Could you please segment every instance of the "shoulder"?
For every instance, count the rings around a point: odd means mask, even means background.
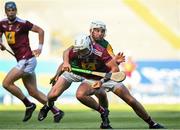
[[[33,24],[27,20],[22,20],[24,19],[17,18],[17,22],[21,25],[29,30],[31,30],[33,26]]]
[[[94,44],[93,47],[93,53],[98,56],[101,57],[102,56],[105,51],[106,53],[106,49],[100,45],[98,44]]]
[[[22,19],[18,17],[17,18],[17,22],[24,24],[33,24],[27,20]]]
[[[5,28],[7,28],[8,24],[8,19],[7,18],[5,19],[0,20],[0,31],[1,31]]]
[[[103,47],[106,48],[109,46],[109,42],[106,40],[104,39],[97,42],[97,43]]]
[[[5,18],[1,20],[0,19],[0,23],[5,23],[9,21],[7,20],[9,19]]]

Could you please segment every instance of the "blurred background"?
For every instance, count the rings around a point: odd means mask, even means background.
[[[18,17],[25,19],[41,27],[45,30],[45,41],[42,54],[38,59],[38,64],[36,69],[38,82],[38,88],[42,91],[47,94],[51,88],[49,84],[49,80],[55,73],[58,66],[62,61],[62,56],[63,50],[72,45],[74,36],[79,33],[83,32],[89,34],[90,22],[94,20],[100,20],[106,23],[107,29],[106,39],[109,41],[113,48],[115,53],[122,52],[126,55],[126,62],[119,67],[127,73],[127,78],[124,82],[135,97],[143,103],[180,103],[180,0],[24,0],[13,0],[16,2],[18,11]],[[2,86],[3,79],[9,70],[17,64],[15,60],[9,53],[0,51],[0,103],[5,104],[12,104],[21,103],[18,99],[10,95]],[[74,83],[58,100],[62,103],[76,103],[75,92],[78,86],[78,83]],[[36,34],[30,33],[30,43],[33,50],[38,47],[38,38]],[[2,19],[6,17],[4,10],[4,5],[7,0],[0,0],[0,18]],[[117,103],[123,102],[109,92],[109,101]],[[29,95],[20,80],[17,83],[26,95]],[[3,37],[3,42],[6,43],[5,37]],[[9,46],[5,44],[7,48]]]

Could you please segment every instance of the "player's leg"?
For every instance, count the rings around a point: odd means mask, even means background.
[[[160,128],[164,128],[164,127],[152,120],[148,113],[147,112],[141,104],[141,103],[136,100],[129,92],[128,89],[122,84],[120,83],[118,84],[114,87],[113,92],[115,94],[122,99],[129,105],[130,105],[137,115],[147,123],[149,124],[149,128],[156,128],[156,129]]]
[[[99,96],[101,96],[99,95],[104,96],[106,97],[101,97],[101,99],[105,99],[107,98],[105,93],[104,92],[103,94],[104,90],[99,89],[99,93],[98,90],[92,88],[91,85],[85,82],[83,82],[78,88],[76,94],[77,99],[83,104],[97,111],[101,114],[102,122],[100,128],[106,129],[110,129],[112,128],[109,123],[110,123],[108,118],[109,112],[107,108],[103,108],[103,107],[96,102],[94,98],[93,98],[90,96],[94,94]],[[107,107],[107,102],[103,104]]]
[[[29,94],[30,95],[39,101],[40,103],[45,104],[47,103],[47,96],[45,94],[38,90],[37,86],[36,75],[34,72],[34,70],[36,66],[37,62],[35,57],[31,58],[27,60],[22,60],[25,61],[21,64],[22,66],[21,68],[24,72],[24,76],[23,74],[22,80]],[[35,109],[35,104],[33,104],[31,105],[32,107],[26,109],[25,118],[24,116],[24,121],[27,121],[31,117],[33,112]],[[58,112],[59,114],[59,109],[58,109],[54,107],[54,108],[51,109],[54,115],[54,117],[59,115]],[[34,107],[32,106],[34,105]]]
[[[21,78],[24,72],[16,68],[14,68],[10,70],[4,79],[2,83],[3,87],[12,94],[21,100],[23,100],[25,97],[21,90],[14,84],[14,82]]]
[[[20,89],[13,83],[22,77],[24,73],[23,70],[19,69],[15,67],[15,68],[12,69],[7,75],[3,81],[3,87],[11,93],[22,101],[26,107],[26,109],[28,108],[32,108],[33,112],[35,108],[35,105],[27,99]],[[25,120],[23,119],[23,121],[27,121]]]
[[[110,126],[110,122],[108,117],[109,115],[108,104],[109,106],[108,101],[107,95],[104,89],[99,89],[95,94],[95,95],[98,99],[100,106],[102,106],[105,110],[105,111],[102,115],[101,113],[102,122],[100,128],[104,129],[102,128],[108,128],[109,129],[113,127]]]
[[[23,76],[22,80],[30,96],[31,96],[38,100],[38,101],[44,105],[47,103],[47,96],[45,94],[38,90],[37,86],[36,77],[35,73],[33,72],[34,73],[30,73]],[[54,106],[54,107],[51,108],[52,113],[53,111],[54,117],[54,122],[59,122],[60,119],[58,118],[62,115],[60,115],[60,110]],[[25,120],[27,120],[32,114],[31,110],[30,113],[27,108],[27,111],[25,115]]]
[[[36,80],[36,76],[34,72],[30,73],[28,73],[24,75],[22,79],[23,83],[27,90],[30,96],[31,96],[38,100],[40,103],[45,104],[46,104],[47,100],[47,99],[46,95],[42,93],[42,92],[38,90]]]
[[[59,77],[54,86],[53,86],[48,94],[48,100],[47,104],[43,106],[43,107],[40,111],[38,116],[38,120],[40,121],[44,120],[47,116],[48,112],[54,105],[54,103],[59,96],[72,84],[70,83],[65,79],[63,77]],[[64,112],[62,111],[60,111],[61,115],[61,119],[64,115]]]
[[[107,95],[104,89],[98,89],[100,90],[96,92],[95,95],[98,99],[99,103],[103,108],[107,108],[108,110],[109,103],[108,105],[108,100]]]

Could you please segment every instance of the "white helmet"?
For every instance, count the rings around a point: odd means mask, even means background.
[[[81,34],[77,36],[76,36],[74,44],[74,48],[72,48],[76,51],[81,50],[88,48],[86,49],[91,50],[91,41],[89,36],[85,34]]]
[[[105,23],[104,23],[101,21],[92,21],[90,27],[90,29],[99,28],[101,28],[105,30],[106,32],[106,27]]]

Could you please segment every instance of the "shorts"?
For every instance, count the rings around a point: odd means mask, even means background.
[[[123,86],[123,83],[114,81],[112,80],[110,80],[102,84],[101,88],[105,89],[107,92],[112,91],[113,92],[116,86]],[[89,83],[87,84],[93,85],[94,82],[98,80],[91,80],[87,79],[82,82],[84,82]]]
[[[75,74],[71,73],[73,72],[68,72],[66,71],[59,77],[62,77],[68,81],[69,83],[76,82],[82,82],[85,78]]]
[[[27,73],[33,73],[37,64],[37,61],[35,57],[33,57],[29,59],[23,59],[18,61],[17,65],[14,67],[20,70],[22,70]]]

